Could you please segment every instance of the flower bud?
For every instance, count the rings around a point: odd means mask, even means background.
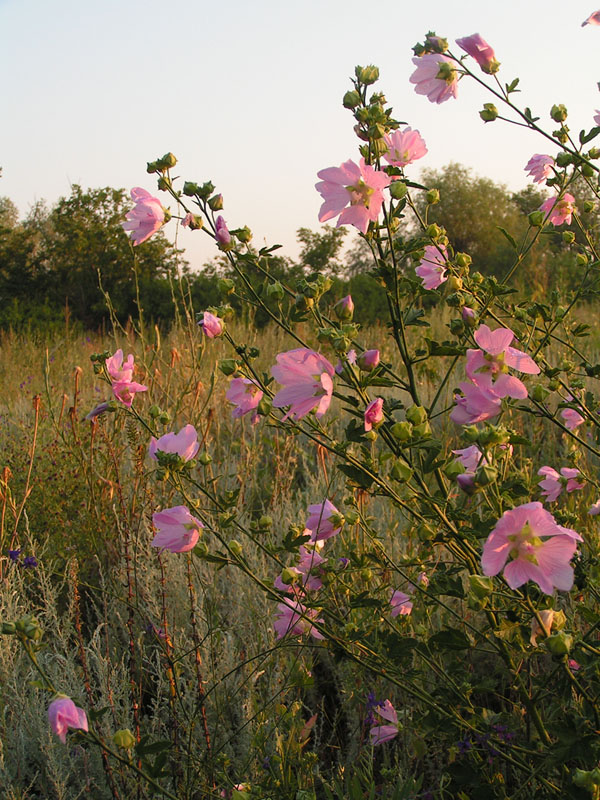
[[[299,575],[297,569],[293,568],[284,568],[281,574],[281,579],[284,584],[288,586],[294,584],[298,579]]]
[[[228,546],[231,553],[237,557],[241,557],[243,550],[242,546],[239,541],[233,539],[229,542]]]
[[[581,172],[585,177],[589,178],[594,176],[595,172],[593,168],[590,164],[584,163],[581,167]]]
[[[549,396],[551,392],[545,387],[541,384],[537,383],[532,389],[530,393],[531,398],[535,401],[541,403]]]
[[[585,213],[590,213],[594,211],[596,206],[593,200],[585,200],[583,205],[583,209]]]
[[[482,110],[479,113],[480,118],[485,122],[489,122],[494,121],[497,119],[499,113],[497,107],[492,103],[485,103]]]
[[[344,353],[344,354],[349,350],[351,343],[350,339],[344,336],[336,336],[332,341],[332,345],[335,352],[339,354]]]
[[[379,68],[373,65],[363,67],[357,66],[355,69],[355,76],[359,82],[365,85],[370,85],[376,82],[379,78]]]
[[[350,510],[346,512],[345,517],[346,523],[349,525],[354,525],[358,523],[360,518],[358,512]]]
[[[220,360],[219,364],[219,368],[222,373],[226,376],[233,375],[236,371],[238,367],[237,362],[233,359],[228,358]]]
[[[475,474],[475,483],[479,486],[484,486],[488,485],[496,480],[498,476],[498,472],[497,469],[489,465],[485,465],[478,468]]]
[[[562,234],[562,238],[564,243],[567,244],[572,244],[575,240],[575,234],[571,231],[564,231]]]
[[[148,412],[151,418],[156,419],[161,413],[161,409],[155,404],[149,408]]]
[[[279,281],[273,282],[275,283],[270,283],[267,287],[267,297],[275,299],[277,302],[283,299],[285,293],[282,285]]]
[[[365,569],[361,569],[359,574],[362,580],[367,581],[371,581],[373,577],[373,571],[369,568],[363,568]]]
[[[207,200],[213,194],[215,187],[211,181],[207,181],[197,188],[197,193],[202,199]]]
[[[159,422],[159,423],[167,425],[171,420],[169,413],[165,411],[161,411],[157,418]]]
[[[177,164],[177,160],[173,153],[169,152],[166,154],[156,162],[157,166],[159,170],[164,170],[172,168]]]
[[[257,411],[259,415],[266,417],[270,415],[272,408],[272,402],[267,396],[263,395],[257,407]]]
[[[152,161],[154,162],[147,162],[147,173],[152,174],[157,172],[158,170],[158,166],[157,161]]]
[[[341,321],[348,321],[352,320],[354,311],[354,304],[351,295],[347,295],[336,303],[334,306],[334,310],[338,319]]]
[[[404,182],[399,180],[397,180],[392,182],[389,188],[390,195],[397,200],[401,200],[407,194],[408,188]]]
[[[183,187],[183,194],[186,196],[193,196],[199,193],[200,189],[197,183],[193,182],[185,181]]]
[[[199,541],[196,545],[193,550],[194,555],[200,558],[205,558],[209,552],[207,544],[203,541]]]
[[[472,442],[476,442],[479,438],[479,434],[480,434],[479,430],[476,425],[468,425],[463,428],[463,435],[465,436],[466,440]]]
[[[421,424],[427,420],[427,413],[425,409],[421,406],[413,405],[406,410],[405,415],[407,420],[415,425]]]
[[[355,90],[345,92],[343,99],[343,106],[348,109],[354,109],[360,104],[361,100],[360,94]]]
[[[427,191],[425,197],[426,197],[426,201],[428,205],[434,205],[439,203],[440,197],[440,193],[438,189],[434,188]]]
[[[458,276],[450,275],[447,280],[447,286],[450,291],[459,291],[463,286],[462,280]]]
[[[544,221],[545,215],[543,211],[537,210],[532,212],[528,215],[528,219],[529,223],[532,227],[541,227]]]
[[[555,161],[557,165],[562,168],[567,166],[572,163],[573,159],[571,153],[565,151],[561,151],[561,152],[557,154]]]
[[[357,362],[359,367],[362,371],[369,372],[377,368],[380,362],[380,353],[378,349],[372,349],[362,352],[357,358]]]
[[[552,106],[550,113],[551,118],[556,122],[560,123],[565,121],[568,115],[567,110],[564,104],[556,104]]]
[[[406,482],[410,480],[413,474],[413,469],[403,461],[397,460],[393,465],[390,472],[392,478],[400,482]]]
[[[433,223],[426,228],[426,233],[431,239],[435,241],[441,236],[443,232],[441,228],[437,224]]]
[[[214,211],[223,210],[223,201],[222,194],[216,194],[209,198],[208,203],[209,207]]]
[[[464,269],[471,265],[472,261],[471,257],[468,253],[458,252],[455,259],[457,266]]]
[[[577,768],[573,771],[573,783],[578,787],[587,790],[593,797],[597,797],[597,787],[600,787],[600,768],[597,767],[590,771],[587,771]]]
[[[204,451],[200,454],[199,454],[197,459],[199,463],[203,466],[207,466],[212,462],[212,458],[208,452]]]
[[[243,228],[237,229],[233,232],[238,239],[242,243],[249,243],[252,239],[252,233],[248,226],[244,226]]]
[[[432,430],[429,421],[427,421],[415,426],[413,429],[413,433],[415,437],[422,438],[426,438],[432,435]]]
[[[11,622],[3,622],[0,631],[1,634],[8,635],[13,635],[16,631],[16,627],[15,623]]]
[[[465,329],[465,325],[462,319],[455,319],[450,320],[449,326],[451,333],[456,336],[459,336],[463,334]]]
[[[113,736],[113,740],[114,744],[123,749],[128,750],[132,749],[136,745],[136,740],[134,736],[130,730],[126,729],[122,729],[115,732]]]
[[[599,158],[600,156],[600,148],[596,147],[592,147],[588,153],[588,158],[594,160]]]
[[[258,528],[263,531],[270,529],[272,527],[273,521],[271,517],[267,515],[262,515],[258,521]]]
[[[392,426],[390,430],[395,439],[402,442],[410,440],[413,436],[413,425],[407,421],[400,422],[397,422]]]
[[[549,636],[543,641],[547,648],[554,656],[561,657],[568,654],[572,648],[573,644],[573,636],[562,631]]]
[[[235,288],[235,283],[232,279],[228,278],[221,278],[218,282],[218,287],[221,294],[228,295],[234,292]]]
[[[469,577],[470,589],[479,600],[489,596],[493,591],[493,579],[490,577],[486,577],[478,575],[470,575]]]

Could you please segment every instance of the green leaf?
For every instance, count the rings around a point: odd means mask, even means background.
[[[506,238],[515,250],[517,250],[518,246],[514,238],[506,229],[501,226],[496,226],[498,229]]]
[[[135,749],[136,754],[142,756],[161,752],[172,748],[172,743],[167,740],[159,740],[155,742],[148,742],[149,736],[144,736],[136,746]]]
[[[472,643],[469,637],[463,632],[457,629],[452,628],[448,628],[437,633],[430,637],[427,644],[434,649],[445,650],[458,651],[467,649],[471,647]]]
[[[361,469],[355,466],[347,464],[338,464],[337,468],[345,474],[352,481],[360,487],[358,488],[368,489],[372,483],[372,478]]]
[[[419,309],[413,308],[406,312],[404,316],[404,322],[405,326],[414,326],[429,327],[429,323],[421,319],[424,315],[424,309]]]

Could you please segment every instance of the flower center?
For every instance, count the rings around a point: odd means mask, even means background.
[[[364,181],[361,179],[354,185],[350,185],[345,187],[349,193],[351,198],[350,203],[352,205],[362,205],[368,208],[371,195],[374,193],[374,189],[366,185]]]

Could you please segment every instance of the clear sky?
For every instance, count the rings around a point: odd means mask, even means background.
[[[498,123],[483,125],[476,113],[489,98],[471,82],[461,81],[458,98],[437,106],[416,95],[408,79],[413,70],[411,48],[430,29],[450,39],[479,32],[495,49],[504,82],[520,76],[523,93],[515,96],[534,111],[552,131],[548,111],[553,103],[566,103],[572,132],[591,127],[594,110],[600,107],[600,27],[580,26],[599,0],[506,0],[494,3],[483,0],[376,0],[372,3],[356,0],[191,0],[175,5],[157,0],[0,0],[0,67],[3,78],[0,135],[1,194],[10,197],[24,214],[35,200],[56,201],[74,182],[86,187],[142,187],[155,192],[154,176],[146,175],[145,163],[170,150],[180,159],[176,172],[190,181],[212,180],[225,198],[224,216],[231,228],[249,224],[257,245],[279,243],[296,256],[295,231],[300,226],[318,228],[319,196],[314,189],[317,170],[357,157],[358,141],[352,131],[352,115],[340,105],[356,64],[376,63],[381,69],[381,85],[398,118],[420,130],[430,151],[421,165],[436,168],[455,160],[515,190],[527,184],[522,168],[532,153],[553,151],[528,131]],[[214,245],[203,233],[181,230],[178,239],[195,267],[214,254]],[[166,233],[176,235],[173,221]]]

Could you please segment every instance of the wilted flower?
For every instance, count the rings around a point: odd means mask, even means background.
[[[403,130],[397,130],[384,136],[384,141],[388,149],[384,156],[387,162],[393,166],[401,168],[424,156],[428,152],[425,143],[418,130],[412,130],[409,126]]]
[[[85,419],[90,421],[107,412],[110,406],[108,402],[104,401],[99,404],[86,415]]]
[[[263,392],[252,380],[241,377],[231,379],[229,388],[226,393],[227,400],[236,405],[232,412],[233,418],[240,418],[251,412],[255,412],[263,396]],[[254,413],[252,419],[253,423],[258,420],[258,415]]]
[[[190,423],[181,429],[178,433],[171,432],[164,435],[157,439],[153,436],[150,443],[148,450],[150,457],[156,461],[158,452],[169,454],[176,454],[185,462],[189,461],[194,458],[198,451],[199,446],[196,429]]]
[[[157,532],[151,543],[154,547],[168,550],[173,553],[186,552],[194,548],[199,538],[200,529],[204,527],[203,523],[191,514],[186,506],[176,506],[154,513],[152,519]]]
[[[485,73],[490,74],[497,72],[499,65],[495,57],[494,51],[488,43],[481,37],[479,33],[475,34],[455,40],[456,42],[468,55],[474,58]]]
[[[553,609],[545,609],[538,612],[543,625],[543,630],[540,626],[536,617],[533,618],[531,624],[531,629],[530,642],[534,647],[537,646],[537,637],[543,632],[548,636],[550,636],[555,613]]]
[[[587,25],[600,25],[600,10],[592,13],[581,25],[583,27]]]
[[[321,542],[339,533],[343,524],[344,520],[343,516],[330,500],[325,499],[323,503],[309,505],[308,509],[309,515],[306,523],[306,527],[311,533],[311,541],[315,542],[319,541]]]
[[[544,476],[544,480],[540,481],[538,485],[542,488],[542,493],[546,498],[548,502],[554,502],[559,496],[565,487],[568,493],[584,488],[584,484],[577,481],[580,471],[576,468],[569,468],[565,467],[560,469],[560,474],[556,470],[549,466],[543,466],[538,471],[538,475]]]
[[[320,171],[316,174],[322,180],[314,186],[323,197],[324,201],[319,212],[319,221],[324,222],[340,215],[336,227],[346,224],[352,224],[363,233],[367,231],[369,222],[374,221],[378,218],[384,198],[382,190],[390,184],[391,178],[383,172],[376,170],[371,166],[366,164],[363,157],[358,165],[350,159],[338,167],[331,167]]]
[[[491,331],[487,325],[481,325],[474,334],[474,338],[481,350],[468,349],[467,354],[466,372],[469,378],[479,387],[487,390],[502,398],[508,396],[522,399],[527,397],[527,389],[520,379],[508,374],[509,367],[528,374],[538,374],[540,369],[530,356],[525,353],[510,346],[514,336],[513,331],[507,328],[501,328]]]
[[[416,66],[416,70],[410,77],[410,82],[414,84],[416,93],[424,95],[432,102],[440,104],[451,97],[457,98],[457,90],[458,76],[453,60],[439,53],[433,53],[411,59]]]
[[[555,226],[559,226],[564,223],[571,224],[572,218],[572,213],[576,210],[574,205],[575,199],[571,194],[566,193],[559,199],[555,197],[550,197],[541,205],[539,210],[549,217],[549,222]]]
[[[138,187],[131,190],[131,197],[136,205],[126,215],[126,221],[122,223],[123,230],[131,232],[130,236],[134,246],[140,244],[152,236],[163,224],[165,215],[160,200],[142,188]]]
[[[394,739],[398,733],[398,722],[397,713],[389,700],[390,699],[386,699],[383,704],[378,705],[373,710],[383,719],[391,723],[390,725],[381,725],[371,727],[370,731],[371,745],[375,746]]]
[[[51,702],[48,708],[48,717],[51,728],[64,745],[66,742],[66,735],[69,728],[88,731],[88,724],[85,711],[75,705],[75,704],[68,696],[60,695]]]
[[[298,636],[308,633],[316,639],[324,639],[323,635],[312,625],[311,620],[323,624],[323,619],[317,619],[318,613],[315,609],[308,609],[300,603],[289,598],[285,598],[284,601],[277,606],[279,614],[275,619],[274,624],[277,639],[280,639],[287,635]]]
[[[430,245],[425,246],[425,253],[419,265],[415,270],[416,275],[421,278],[423,287],[428,290],[432,290],[438,287],[447,280],[446,274],[447,254],[446,248],[442,246]]]
[[[384,420],[383,406],[384,400],[378,397],[369,403],[364,413],[364,427],[366,432],[371,431],[373,427],[378,427]]]
[[[206,310],[203,314],[203,319],[198,323],[207,337],[211,339],[219,337],[223,334],[225,327],[224,321]]]
[[[391,615],[393,617],[400,615],[406,616],[411,614],[413,608],[413,604],[409,595],[398,590],[393,590],[390,599]]]
[[[553,176],[553,170],[554,160],[551,156],[542,154],[534,154],[526,164],[525,169],[532,178],[535,183],[540,183]]]
[[[299,348],[276,355],[277,364],[271,368],[272,376],[284,387],[274,396],[273,405],[277,408],[290,406],[289,411],[285,414],[284,419],[291,417],[299,420],[316,407],[316,415],[319,419],[328,409],[332,397],[334,368],[325,357],[307,348]]]
[[[554,588],[565,591],[571,590],[573,583],[573,569],[569,563],[577,548],[577,542],[583,539],[576,531],[560,526],[549,512],[545,510],[540,502],[532,502],[504,512],[484,544],[482,559],[483,574],[487,576],[497,575],[504,567],[503,575],[509,586],[514,590],[530,580],[534,581],[545,594],[552,594]]]

